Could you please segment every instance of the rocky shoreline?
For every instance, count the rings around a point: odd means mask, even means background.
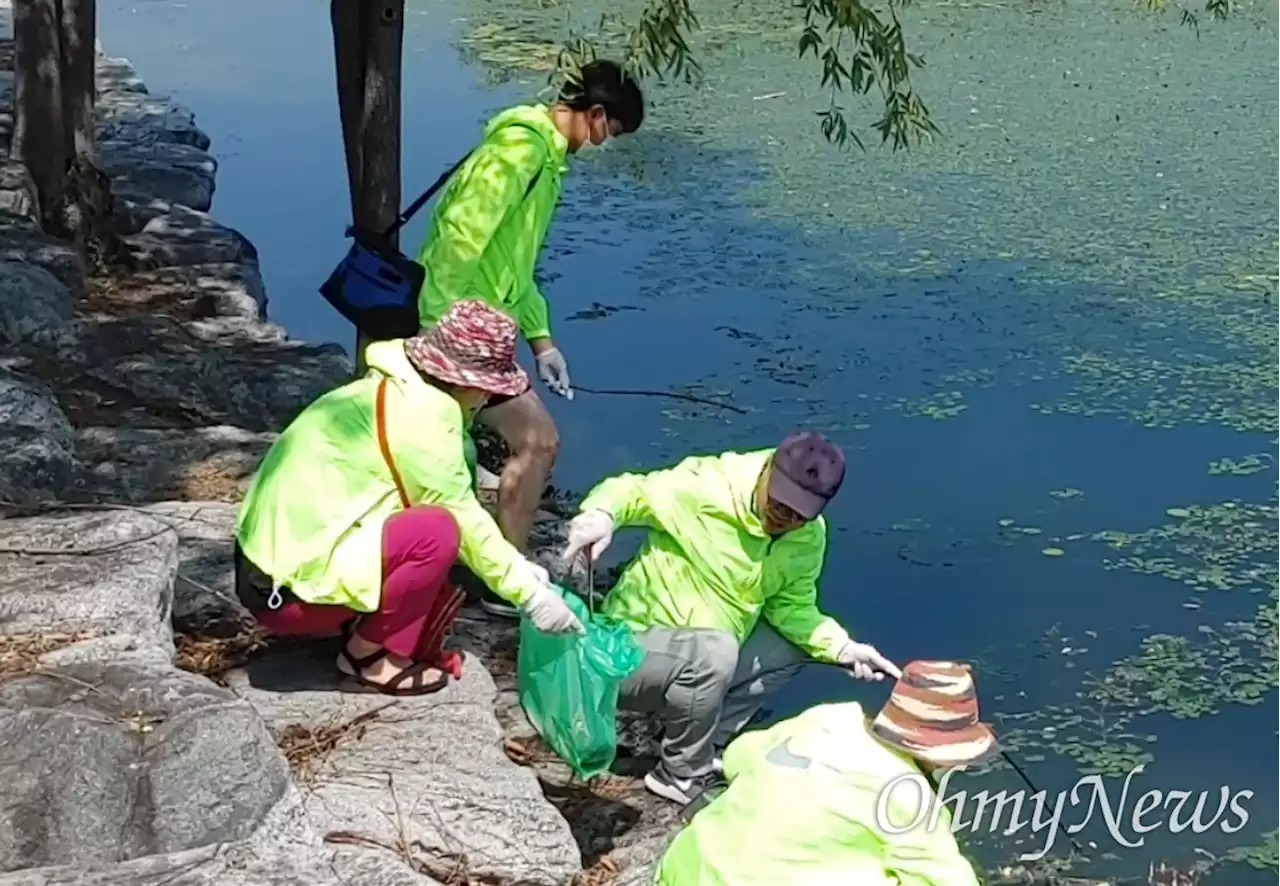
[[[9,155],[14,74],[0,70],[0,540],[0,778],[6,783],[0,829],[1,886],[100,886],[476,884],[551,886],[646,882],[648,861],[675,822],[674,812],[648,797],[637,780],[622,775],[580,785],[534,736],[514,696],[514,626],[465,609],[452,642],[467,651],[463,678],[435,697],[401,700],[336,692],[335,644],[278,642],[263,635],[234,600],[230,554],[236,502],[275,433],[312,398],[350,376],[351,362],[340,348],[294,342],[267,320],[265,292],[253,244],[210,216],[217,164],[192,112],[149,90],[127,61],[99,54],[97,132],[101,164],[112,180],[126,244],[146,259],[146,270],[106,279],[90,277],[72,247],[39,232],[29,176]],[[544,560],[562,541],[562,518],[546,511],[536,531]],[[648,726],[631,723],[633,746],[645,745]]]
[[[466,651],[463,678],[435,697],[400,699],[337,693],[336,642],[288,642],[266,637],[235,600],[230,553],[236,507],[257,464],[279,430],[312,399],[350,376],[352,363],[340,347],[293,342],[267,318],[267,298],[253,244],[210,216],[218,165],[191,111],[149,91],[128,61],[99,54],[97,120],[99,160],[112,181],[123,238],[147,270],[91,277],[74,248],[39,231],[30,176],[9,154],[13,122],[12,52],[6,0],[0,0],[0,781],[0,886],[592,886],[649,884],[654,859],[679,823],[676,809],[646,793],[638,777],[655,757],[654,724],[636,716],[622,718],[618,773],[581,784],[537,737],[520,710],[515,687],[516,627],[468,606],[457,621],[451,644]],[[581,592],[583,575],[565,575],[554,557],[564,542],[565,497],[553,492],[533,531],[534,556]],[[998,883],[1090,883],[1001,869]],[[491,441],[479,441],[482,467],[498,471],[502,454]]]

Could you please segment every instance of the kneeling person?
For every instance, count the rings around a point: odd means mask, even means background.
[[[366,349],[367,374],[318,398],[291,422],[264,457],[238,513],[235,552],[237,593],[267,630],[280,635],[346,638],[336,666],[364,689],[396,694],[421,694],[442,689],[461,662],[443,649],[444,634],[459,611],[460,595],[446,580],[457,557],[504,599],[526,612],[539,629],[552,632],[582,631],[581,624],[550,585],[546,570],[523,557],[506,539],[475,497],[465,451],[468,426],[489,397],[527,388],[527,377],[514,360],[516,323],[477,299],[455,303],[435,326],[413,338],[375,342]]]
[[[635,526],[647,529],[647,538],[608,596],[603,612],[629,625],[646,651],[645,663],[620,687],[620,704],[630,709],[662,712],[665,722],[661,762],[644,779],[649,791],[684,805],[716,782],[716,755],[757,713],[769,695],[794,676],[808,658],[844,665],[866,680],[899,673],[873,646],[853,641],[847,630],[817,607],[817,584],[825,557],[826,525],[821,513],[839,489],[846,469],[842,451],[818,433],[803,432],[791,435],[776,449],[687,458],[673,467],[644,474],[628,473],[605,480],[589,493],[570,525],[566,559],[586,549],[594,560],[607,548],[616,527]]]

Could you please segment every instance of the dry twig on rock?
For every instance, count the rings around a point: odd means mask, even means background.
[[[221,685],[225,685],[224,673],[244,665],[252,655],[267,648],[271,641],[270,635],[257,624],[244,626],[242,631],[232,636],[222,637],[180,633],[175,634],[176,653],[175,664],[181,669],[204,676]]]
[[[337,711],[329,722],[314,729],[302,724],[292,724],[279,730],[273,730],[275,740],[295,775],[304,783],[312,781],[331,752],[340,744],[349,739],[358,740],[362,738],[369,724],[379,718],[382,711],[398,703],[392,701],[341,722],[337,722]]]
[[[74,632],[40,632],[6,635],[0,635],[0,676],[31,673],[39,668],[41,656],[61,648],[98,637],[99,633],[95,631],[78,631]]]

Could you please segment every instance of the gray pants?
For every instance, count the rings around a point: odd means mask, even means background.
[[[620,685],[619,705],[626,710],[661,713],[665,727],[661,746],[663,767],[671,777],[686,779],[710,772],[713,759],[762,707],[767,698],[798,673],[808,657],[762,619],[740,648],[733,634],[713,629],[678,629],[655,627],[634,635],[647,654],[641,667]]]

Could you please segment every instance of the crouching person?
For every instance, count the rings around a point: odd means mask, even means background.
[[[662,761],[644,778],[650,792],[684,805],[717,782],[716,759],[730,739],[754,717],[768,697],[796,674],[808,658],[843,665],[866,680],[899,673],[873,646],[853,641],[846,629],[817,608],[817,585],[825,557],[826,526],[821,514],[844,480],[845,458],[839,449],[817,432],[792,434],[775,449],[688,458],[673,467],[644,474],[628,473],[601,482],[582,502],[582,512],[570,522],[566,559],[583,551],[598,559],[618,527],[635,526],[648,531],[643,545],[607,597],[604,612],[630,626],[647,652],[642,666],[620,686],[620,706],[663,715]]]
[[[949,662],[913,662],[907,665],[884,708],[870,724],[858,703],[821,704],[769,728],[744,734],[729,744],[723,760],[727,787],[695,815],[669,846],[659,863],[656,886],[898,886],[978,886],[978,878],[954,839],[949,811],[937,797],[939,774],[947,769],[978,764],[998,750],[991,729],[979,721],[976,695],[968,667]]]
[[[336,664],[358,690],[403,695],[436,692],[460,673],[460,658],[443,650],[443,639],[461,604],[461,594],[448,584],[447,573],[458,558],[497,594],[529,615],[536,627],[547,632],[582,631],[581,624],[551,587],[546,570],[516,552],[475,497],[465,451],[471,419],[490,397],[525,390],[529,381],[514,359],[516,323],[480,301],[460,301],[437,324],[414,338],[375,342],[366,349],[367,374],[314,400],[281,434],[260,465],[238,514],[235,552],[237,593],[267,630],[278,635],[346,638]]]

